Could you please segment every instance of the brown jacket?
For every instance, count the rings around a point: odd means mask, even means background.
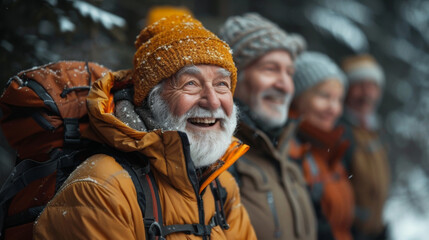
[[[87,138],[107,144],[121,151],[138,151],[149,159],[152,172],[159,190],[159,194],[164,225],[202,223],[207,225],[215,213],[215,201],[210,188],[203,187],[207,181],[211,182],[216,176],[227,192],[227,196],[224,207],[227,222],[230,226],[230,230],[223,230],[217,225],[211,231],[211,239],[257,239],[250,223],[248,215],[241,202],[238,188],[233,178],[225,169],[241,156],[244,145],[239,145],[234,141],[234,147],[228,150],[222,167],[212,173],[204,183],[199,184],[197,178],[196,171],[189,156],[189,144],[185,135],[175,131],[166,131],[156,130],[149,132],[140,132],[129,127],[119,120],[112,114],[113,110],[110,91],[114,83],[115,74],[110,73],[95,83],[88,98],[88,111],[90,115],[91,131],[86,133]],[[145,229],[142,215],[138,204],[135,187],[128,173],[112,157],[102,154],[97,154],[88,159],[72,173],[53,200],[48,205],[37,220],[34,233],[35,239],[145,239]],[[183,233],[172,233],[166,239],[202,239],[200,237]]]
[[[353,191],[346,171],[342,163],[343,156],[349,146],[348,141],[344,141],[342,137],[344,129],[339,127],[329,132],[323,131],[305,121],[301,121],[295,139],[291,141],[290,156],[301,165],[306,181],[309,186],[313,202],[318,216],[319,238],[324,239],[328,237],[333,237],[338,240],[352,240],[351,228],[354,217],[354,200]]]
[[[390,168],[386,148],[382,141],[378,130],[372,130],[359,126],[358,122],[353,121],[352,116],[348,116],[341,121],[351,130],[351,136],[354,144],[353,153],[347,161],[350,167],[351,181],[355,195],[356,207],[356,213],[355,230],[358,235],[363,234],[366,238],[373,237],[383,233],[384,229],[383,219],[382,221],[383,208],[389,193],[390,179]]]
[[[290,134],[294,128],[294,124],[290,124],[288,128],[283,130],[276,147],[271,141],[266,134],[260,130],[252,128],[242,122],[239,126],[237,136],[245,143],[251,146],[249,151],[237,161],[235,165],[240,185],[240,190],[243,203],[248,210],[251,221],[259,239],[316,240],[316,220],[310,198],[306,188],[305,182],[298,166],[288,160],[288,142]]]

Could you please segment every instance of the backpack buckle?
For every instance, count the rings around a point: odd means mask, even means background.
[[[79,123],[79,119],[75,118],[64,118],[63,122],[64,126],[64,146],[71,148],[76,147],[80,144],[80,136]]]
[[[211,234],[211,226],[209,225],[196,224],[192,224],[193,229],[194,227],[194,233],[192,234],[199,236],[210,236]]]
[[[149,239],[155,239],[156,235],[157,236],[162,240],[165,240],[162,233],[162,228],[158,222],[155,221],[151,223],[148,229],[148,235]]]

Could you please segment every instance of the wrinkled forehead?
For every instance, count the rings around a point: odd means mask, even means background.
[[[231,73],[227,70],[221,67],[214,65],[187,65],[179,70],[176,74],[173,75],[173,78],[179,79],[181,76],[186,75],[202,75],[204,74],[201,68],[206,67],[208,67],[215,68],[216,74],[217,74],[221,77],[230,77],[231,75]]]

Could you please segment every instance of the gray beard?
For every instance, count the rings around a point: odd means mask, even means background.
[[[285,94],[285,104],[279,106],[273,107],[280,115],[280,117],[275,117],[271,116],[264,111],[262,107],[262,103],[261,103],[263,96],[257,97],[254,98],[254,102],[251,107],[249,105],[251,117],[256,121],[257,121],[259,125],[263,126],[267,129],[275,129],[284,126],[288,118],[289,106],[292,99],[292,94]],[[267,90],[266,93],[261,94],[273,94]]]
[[[190,153],[192,161],[197,168],[207,166],[212,164],[222,157],[229,146],[237,124],[237,107],[233,105],[233,112],[229,118],[221,108],[214,111],[211,111],[197,106],[192,108],[186,113],[178,117],[173,115],[170,111],[168,104],[161,97],[162,84],[158,84],[151,92],[148,97],[148,102],[149,108],[153,116],[155,123],[155,127],[164,130],[180,131],[187,134],[190,144]],[[191,131],[186,129],[187,119],[193,117],[209,117],[220,118],[222,130],[220,131],[213,131],[204,133]]]

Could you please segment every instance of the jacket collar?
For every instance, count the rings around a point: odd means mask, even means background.
[[[279,131],[280,133],[278,138],[273,142],[267,134],[254,126],[249,125],[242,121],[239,123],[236,136],[240,138],[244,142],[249,145],[252,150],[262,151],[266,154],[272,156],[276,159],[284,159],[287,155],[288,145],[289,141],[294,135],[297,124],[297,122],[290,120],[284,128]]]

